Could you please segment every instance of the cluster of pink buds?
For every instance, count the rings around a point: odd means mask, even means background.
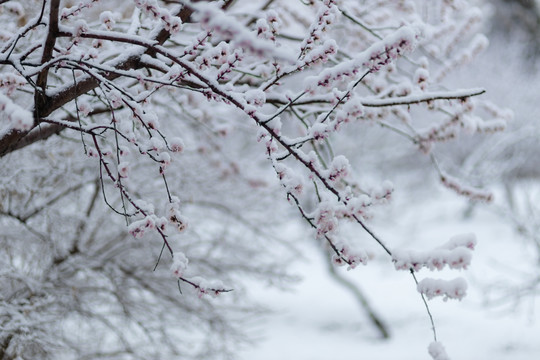
[[[310,66],[314,65],[318,63],[325,63],[328,61],[330,56],[336,54],[338,47],[336,41],[333,39],[328,39],[320,46],[314,49],[305,56],[299,64],[298,69],[303,69]]]
[[[421,90],[426,90],[428,85],[429,76],[429,72],[427,69],[423,68],[418,68],[415,73],[414,76],[414,81],[418,86]]]
[[[348,124],[351,120],[355,120],[363,117],[365,113],[365,110],[360,99],[356,97],[352,97],[345,103],[341,109],[335,112],[335,115],[333,120],[330,124],[336,132],[341,128],[342,124]]]
[[[199,299],[206,295],[214,297],[218,296],[220,293],[229,291],[224,287],[223,283],[219,280],[208,280],[198,276],[189,279],[189,283],[196,287]]]
[[[261,18],[259,18],[256,23],[255,28],[256,26],[256,30],[257,36],[266,39],[271,39],[275,41],[275,37],[273,37],[270,26],[266,20]]]
[[[345,177],[350,173],[350,165],[348,160],[344,155],[339,155],[334,158],[328,171],[327,178],[331,181],[336,181]]]
[[[419,31],[413,27],[405,26],[383,39],[375,43],[356,57],[324,70],[319,75],[306,78],[305,85],[305,90],[311,94],[315,94],[317,90],[326,92],[328,88],[337,87],[337,83],[344,82],[357,75],[361,69],[368,69],[369,72],[374,72],[380,70],[384,65],[388,65],[399,56],[413,49],[416,44]]]
[[[225,42],[221,42],[216,46],[212,47],[196,58],[195,62],[198,64],[200,69],[204,69],[210,67],[210,65],[221,65],[227,63],[231,52],[231,48],[229,44]]]
[[[399,32],[379,43],[376,43],[372,48],[367,60],[362,64],[372,72],[377,72],[383,67],[389,64],[403,54],[410,51],[414,48],[416,41],[416,34],[411,28],[404,27],[402,31]]]
[[[474,200],[489,202],[493,201],[493,193],[485,190],[479,189],[474,188],[463,184],[458,180],[445,174],[440,177],[441,181],[443,185],[459,194],[467,197]]]
[[[222,65],[218,71],[216,78],[217,81],[227,80],[226,75],[232,72],[233,70],[236,66],[242,59],[242,55],[240,50],[235,50],[231,55],[227,57],[226,62]]]
[[[318,122],[309,127],[308,136],[313,139],[317,141],[321,141],[327,138],[329,134],[329,129],[327,124],[319,122]]]
[[[313,49],[314,45],[322,39],[323,33],[327,31],[328,26],[334,22],[337,14],[339,11],[336,5],[334,0],[328,0],[323,2],[324,6],[319,9],[317,16],[317,20],[311,26],[309,30],[309,34],[307,38],[302,42],[300,50],[302,55]]]
[[[269,10],[266,14],[266,19],[261,18],[257,21],[255,26],[257,35],[259,37],[275,42],[277,37],[278,31],[278,27],[280,24],[280,22],[276,12],[273,10]]]
[[[141,238],[145,234],[147,230],[150,230],[158,228],[162,230],[165,227],[166,221],[164,218],[159,218],[152,214],[145,217],[145,218],[135,221],[128,226],[128,232],[136,238]]]
[[[290,168],[280,163],[273,165],[277,174],[281,184],[286,189],[287,193],[293,194],[293,195],[297,196],[301,195],[304,187],[302,178],[297,174]]]
[[[446,266],[452,269],[466,269],[470,264],[472,255],[470,250],[462,247],[459,247],[452,250],[442,249],[435,249],[430,251],[418,252],[411,251],[405,252],[394,250],[393,255],[393,260],[396,270],[403,270],[407,271],[411,269],[418,271],[423,267],[425,267],[431,270],[441,270]]]
[[[329,201],[322,201],[319,205],[315,213],[315,224],[317,227],[317,236],[321,236],[329,234],[336,230],[338,226],[338,220],[335,215],[334,207],[330,203]]]
[[[458,130],[457,126],[462,124],[462,114],[458,114],[437,125],[432,127],[417,135],[417,143],[419,146],[421,151],[425,153],[429,153],[431,149],[433,143],[438,142],[445,142],[453,139],[457,137]]]
[[[204,31],[194,38],[194,39],[190,45],[186,46],[185,50],[184,48],[183,56],[190,55],[195,55],[198,50],[203,48],[211,37],[212,33],[209,31]]]
[[[60,15],[60,20],[64,20],[70,17],[79,15],[83,9],[87,8],[91,8],[94,4],[100,1],[101,0],[84,0],[86,1],[82,1],[76,6],[74,6],[69,8],[65,8],[63,9],[61,14]]]
[[[452,237],[447,243],[437,248],[427,251],[402,251],[397,249],[393,251],[393,260],[396,270],[411,270],[418,271],[422,268],[425,267],[431,270],[442,270],[446,265],[451,269],[467,269],[471,262],[472,255],[471,251],[475,249],[476,241],[475,237],[471,234]]]
[[[166,30],[174,34],[179,32],[182,28],[182,23],[179,17],[171,15],[167,8],[162,8],[158,5],[156,0],[135,0],[135,5],[140,9],[147,15],[154,19],[159,19],[163,24]]]
[[[442,296],[444,301],[451,299],[455,299],[460,300],[466,296],[467,286],[467,282],[462,277],[452,280],[447,280],[426,278],[418,282],[417,288],[418,292],[424,295],[429,299],[431,299],[435,297]]]
[[[173,197],[173,201],[169,204],[168,215],[168,219],[171,224],[175,225],[178,231],[182,232],[186,230],[188,225],[186,218],[182,215],[179,209],[180,205],[180,203],[178,199]]]
[[[343,265],[347,264],[348,266],[347,271],[355,268],[360,264],[366,265],[369,259],[367,252],[363,250],[351,249],[348,245],[338,246],[338,250],[340,255],[334,254],[332,258],[333,262],[337,265]]]

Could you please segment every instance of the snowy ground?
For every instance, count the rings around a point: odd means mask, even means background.
[[[432,338],[430,324],[423,304],[409,273],[395,271],[390,263],[381,259],[380,263],[358,268],[347,273],[367,293],[374,307],[390,326],[393,335],[389,341],[379,340],[353,297],[330,278],[326,271],[322,255],[315,249],[305,255],[311,260],[297,266],[296,271],[304,277],[304,281],[289,294],[265,288],[257,290],[257,298],[277,311],[259,328],[263,340],[254,348],[242,353],[242,360],[264,360],[287,359],[303,360],[352,359],[394,359],[409,360],[430,359],[426,349]],[[464,272],[430,273],[424,270],[419,273],[419,280],[425,276],[440,277],[465,276],[469,283],[468,296],[462,301],[432,299],[429,303],[434,316],[439,339],[452,359],[472,360],[477,359],[503,360],[540,359],[540,313],[531,298],[516,306],[509,302],[500,308],[483,306],[485,286],[511,277],[512,273],[522,271],[531,275],[534,260],[523,241],[519,240],[512,230],[486,211],[477,211],[472,219],[464,221],[460,216],[465,203],[447,194],[444,200],[436,199],[426,206],[409,208],[399,222],[385,227],[381,221],[373,223],[373,227],[388,241],[406,238],[413,249],[428,241],[441,244],[454,234],[474,232],[479,240],[471,268]]]

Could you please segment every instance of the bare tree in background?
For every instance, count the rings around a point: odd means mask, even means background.
[[[410,271],[423,302],[437,296],[461,300],[467,287],[463,280],[416,279],[419,269],[467,268],[475,242],[471,236],[457,237],[432,249],[414,252],[393,250],[392,239],[381,239],[370,226],[371,209],[389,201],[394,187],[390,182],[372,178],[347,160],[358,150],[357,136],[367,127],[380,127],[386,140],[399,146],[394,152],[381,153],[377,144],[365,150],[378,163],[414,148],[425,154],[442,184],[459,194],[478,201],[490,201],[491,193],[460,182],[437,164],[436,146],[463,131],[489,133],[503,129],[505,113],[490,103],[473,98],[484,93],[481,88],[449,90],[444,85],[444,77],[482,51],[487,39],[477,33],[481,13],[466,2],[363,1],[156,1],[1,1],[0,83],[2,180],[2,259],[0,301],[0,357],[4,359],[61,358],[121,359],[229,357],[244,339],[249,315],[257,309],[243,296],[242,279],[254,278],[271,283],[289,281],[285,266],[299,254],[279,225],[285,202],[276,201],[276,186],[326,248],[333,263],[353,268],[379,255],[399,270]],[[346,224],[356,226],[380,251],[373,254],[338,229]],[[434,330],[429,352],[435,360],[446,356]]]
[[[509,41],[519,41],[524,43],[523,51],[528,57],[530,61],[534,64],[540,53],[540,9],[538,1],[534,0],[498,0],[492,2],[494,13],[490,20],[493,32],[499,35],[502,34],[506,36]]]

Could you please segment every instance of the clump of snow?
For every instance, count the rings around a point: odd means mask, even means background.
[[[262,90],[258,89],[251,89],[253,90],[248,90],[244,95],[245,99],[248,104],[256,106],[263,106],[266,100],[266,96],[264,92]]]
[[[7,117],[10,123],[10,127],[15,130],[26,131],[31,129],[33,125],[34,121],[32,113],[13,102],[10,98],[0,93],[0,111],[4,113]]]
[[[350,173],[350,165],[348,159],[342,155],[338,155],[333,159],[329,170],[328,179],[332,181],[336,181],[345,177]]]
[[[275,166],[275,170],[282,185],[285,188],[287,192],[297,196],[301,195],[304,186],[302,177],[300,176],[287,166],[281,163],[277,163]]]
[[[179,153],[183,151],[185,146],[183,141],[182,139],[178,137],[173,137],[175,138],[170,139],[169,146],[171,151],[175,153]]]
[[[171,265],[170,269],[173,275],[178,278],[181,278],[183,275],[188,266],[189,260],[185,255],[184,253],[180,252],[174,252],[173,257],[173,261]]]
[[[175,226],[180,233],[186,230],[188,225],[187,220],[181,213],[179,209],[180,203],[177,198],[173,197],[172,201],[169,205],[168,212],[168,216],[169,222]]]
[[[428,278],[422,280],[418,283],[417,288],[418,292],[424,295],[429,299],[431,299],[438,296],[442,296],[444,301],[451,299],[461,300],[466,294],[467,288],[467,283],[465,279],[461,277],[451,280],[436,279]]]
[[[314,219],[315,217],[315,223],[317,227],[317,235],[321,236],[332,233],[337,229],[338,225],[338,221],[335,212],[335,207],[330,201],[326,200],[321,202],[320,202],[315,212]]]
[[[448,356],[444,347],[440,342],[434,341],[428,346],[428,351],[431,356],[434,360],[450,360],[449,356]]]
[[[354,58],[340,63],[330,68],[323,70],[319,75],[306,78],[305,87],[307,91],[314,94],[317,90],[326,91],[327,88],[335,87],[335,83],[344,81],[354,77],[363,69],[373,72],[377,72],[383,67],[388,65],[400,56],[413,50],[416,46],[420,32],[419,28],[412,26],[404,26],[388,36],[374,44]]]
[[[109,11],[103,11],[100,15],[99,20],[100,18],[100,21],[107,30],[112,30],[116,22],[115,17],[113,13]]]

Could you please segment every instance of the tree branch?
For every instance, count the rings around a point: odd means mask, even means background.
[[[58,31],[58,22],[59,6],[60,0],[50,0],[50,11],[49,16],[48,31],[44,46],[41,61],[42,65],[52,59],[54,47],[56,42]],[[42,93],[44,94],[47,86],[48,73],[49,67],[43,69],[39,74],[36,82],[37,86],[42,89]],[[36,105],[37,112],[39,109]]]
[[[42,99],[36,93],[36,109],[39,109],[39,115],[36,119],[48,116],[53,112],[78,97],[98,87],[100,82],[96,79],[90,76],[77,82],[77,83],[63,88],[58,92],[51,96],[45,94],[47,69],[43,69],[38,78],[38,86],[43,89]],[[23,138],[27,137],[33,129],[39,125],[37,121],[33,128],[27,131],[13,130],[6,134],[0,138],[0,158],[11,152],[20,149],[37,141],[42,140],[60,132],[61,130],[58,126],[41,131],[41,135],[35,135],[26,140],[21,142]],[[59,0],[52,0],[51,5],[51,11],[48,37],[45,46],[52,43],[50,50],[44,49],[42,60],[49,61],[52,57],[52,49],[58,35],[58,8]],[[129,57],[111,65],[120,70],[125,70],[136,69],[142,67],[140,60],[142,55],[151,55],[154,49],[146,48],[146,50],[140,54]],[[162,44],[171,36],[168,30],[162,29],[152,41],[156,44]],[[176,15],[180,17],[183,22],[188,22],[193,11],[184,7]],[[119,73],[111,73],[103,76],[109,80],[113,80],[121,76]],[[56,27],[51,29],[51,22]],[[47,60],[46,54],[50,56]]]

